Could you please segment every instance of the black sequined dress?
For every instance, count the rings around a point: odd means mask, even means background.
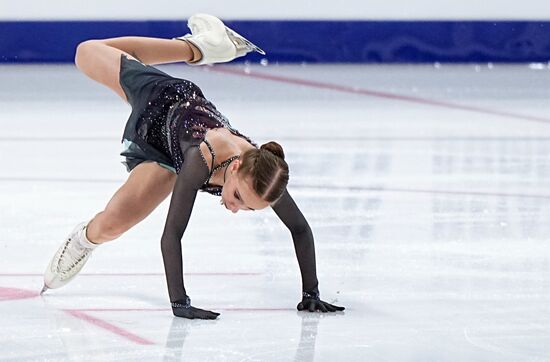
[[[196,146],[205,141],[206,130],[217,128],[226,128],[236,135],[242,137],[256,147],[255,143],[232,127],[226,117],[221,114],[211,102],[207,100],[199,87],[189,80],[175,78],[151,66],[145,65],[138,61],[121,56],[120,83],[132,108],[132,112],[126,125],[122,141],[125,149],[121,154],[125,159],[124,163],[129,171],[144,161],[153,161],[176,173],[180,172],[183,162],[183,155],[189,147]],[[220,188],[205,184],[202,190],[217,195],[221,192]]]

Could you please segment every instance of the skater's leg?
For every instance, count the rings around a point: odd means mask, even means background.
[[[173,173],[155,163],[147,162],[135,167],[125,184],[117,191],[104,210],[95,216],[88,224],[82,223],[75,227],[52,258],[44,274],[44,287],[41,292],[42,293],[49,289],[62,287],[75,277],[81,270],[97,245],[116,238],[148,216],[172,191],[176,177]]]
[[[117,191],[107,205],[104,211],[97,214],[88,224],[86,235],[88,239],[95,244],[100,244],[117,238],[132,227],[141,221],[147,216],[172,192],[176,177],[175,174],[153,162],[145,162],[134,168],[125,184]]]
[[[107,45],[115,48],[129,54],[140,61],[145,64],[152,65],[186,61],[184,62],[192,61],[196,53],[200,58],[200,51],[192,44],[184,41],[173,39],[167,39],[144,37],[129,36],[116,38],[106,39],[102,41]]]
[[[200,57],[200,52],[191,44],[185,41],[142,37],[121,37],[101,40],[89,40],[79,44],[76,51],[75,62],[78,68],[89,77],[111,89],[125,100],[126,96],[119,82],[120,66],[121,55],[124,55],[131,59],[137,59],[146,64],[157,64],[184,61],[191,61],[195,58],[195,54]]]
[[[121,55],[138,60],[145,64],[151,65],[183,61],[193,64],[207,64],[228,62],[237,57],[243,56],[249,52],[254,51],[264,54],[266,53],[246,39],[224,25],[222,21],[213,16],[205,14],[197,14],[190,18],[188,24],[193,33],[176,39],[166,39],[130,36],[98,40],[89,40],[82,43],[77,47],[75,62],[78,68],[89,77],[107,86],[124,99],[128,100],[119,82],[120,64]]]

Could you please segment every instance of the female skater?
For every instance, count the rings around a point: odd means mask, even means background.
[[[320,300],[316,272],[314,244],[311,229],[286,189],[288,181],[288,168],[281,146],[272,141],[258,148],[251,140],[234,129],[214,105],[205,98],[200,88],[190,81],[172,77],[149,65],[183,61],[192,64],[206,64],[226,62],[252,51],[264,52],[211,15],[196,14],[187,21],[192,33],[176,39],[129,37],[85,41],[78,46],[75,61],[78,68],[88,76],[110,88],[133,107],[123,135],[125,163],[130,173],[129,178],[110,200],[105,209],[88,222],[77,225],[53,257],[45,272],[43,292],[50,288],[57,288],[67,284],[82,268],[96,246],[118,237],[145,218],[172,192],[172,196],[161,242],[161,247],[170,300],[174,315],[187,318],[214,319],[220,314],[193,307],[184,287],[183,278],[181,240],[191,214],[198,190],[221,196],[221,204],[234,213],[240,210],[258,210],[270,206],[291,232],[302,277],[302,301],[297,305],[298,310],[329,312],[345,310]]]

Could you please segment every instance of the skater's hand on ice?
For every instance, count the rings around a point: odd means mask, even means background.
[[[319,311],[324,313],[329,312],[334,312],[346,310],[344,309],[346,308],[330,304],[321,300],[320,301],[319,293],[315,292],[307,293],[309,292],[303,292],[303,297],[301,302],[296,306],[299,311],[304,311],[314,312]]]
[[[178,317],[186,318],[191,319],[216,319],[220,314],[218,313],[193,307],[191,304],[190,298],[188,297],[184,300],[180,300],[171,303],[172,305],[173,314]]]

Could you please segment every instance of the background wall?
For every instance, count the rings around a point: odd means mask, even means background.
[[[550,6],[546,0],[527,0],[511,4],[495,0],[466,0],[458,1],[416,0],[412,2],[403,0],[349,1],[301,1],[281,0],[273,2],[233,0],[229,2],[206,0],[193,3],[189,2],[160,0],[150,1],[108,0],[78,1],[0,0],[0,62],[71,62],[77,44],[84,39],[129,35],[172,37],[187,33],[185,19],[193,13],[204,12],[216,14],[239,32],[245,34],[268,51],[267,59],[272,62],[524,62],[546,62],[550,60]],[[249,59],[256,62],[262,58],[257,56]]]
[[[351,20],[484,20],[550,20],[550,6],[547,0],[527,0],[514,2],[498,0],[413,0],[342,0],[338,1],[316,0],[280,0],[271,2],[239,0],[223,1],[217,0],[185,1],[163,0],[148,1],[128,0],[96,0],[90,1],[56,0],[45,1],[33,0],[0,0],[0,20],[7,20],[135,20],[181,20],[197,12],[212,13],[224,18],[247,20],[269,19],[274,20]]]

